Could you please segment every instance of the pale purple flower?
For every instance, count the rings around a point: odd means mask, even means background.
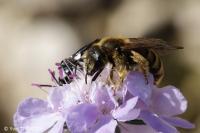
[[[103,132],[110,133],[114,133],[117,126],[119,122],[123,122],[132,120],[136,119],[139,115],[140,111],[140,109],[135,109],[135,105],[137,104],[138,97],[134,97],[125,101],[121,104],[119,104],[116,100],[113,92],[109,86],[103,85],[99,83],[95,84],[95,82],[91,88],[91,94],[89,95],[89,99],[90,103],[83,103],[76,106],[70,109],[70,115],[67,116],[67,120],[66,120],[69,130],[73,133],[105,133]],[[123,99],[119,99],[117,100],[121,100]]]
[[[174,127],[191,128],[195,127],[191,123],[176,116],[185,112],[187,105],[187,101],[178,89],[172,86],[167,86],[162,88],[158,88],[153,84],[154,80],[151,74],[148,75],[148,85],[143,74],[139,72],[131,72],[129,73],[121,86],[108,85],[107,83],[112,66],[107,65],[95,82],[91,82],[92,77],[88,76],[88,81],[86,85],[85,80],[85,74],[81,72],[77,72],[71,83],[69,84],[62,85],[56,77],[54,71],[49,70],[52,78],[56,85],[35,85],[41,87],[46,86],[50,87],[49,95],[47,100],[45,100],[34,98],[27,98],[20,104],[14,116],[14,124],[19,133],[41,133],[45,132],[52,133],[63,133],[64,124],[71,133],[114,133],[118,128],[121,133],[129,133],[133,132],[144,133],[178,133],[177,129]],[[138,120],[144,123],[140,125],[129,124],[134,120]],[[64,73],[59,67],[59,77],[63,79]],[[119,80],[117,73],[115,73],[115,82]]]
[[[149,73],[148,80],[148,84],[147,84],[143,74],[138,72],[130,72],[127,77],[124,83],[124,86],[127,91],[127,94],[126,99],[137,96],[140,98],[136,107],[137,108],[141,109],[140,115],[139,118],[144,121],[147,125],[151,126],[154,130],[158,132],[169,133],[176,133],[178,132],[176,128],[175,127],[189,128],[194,128],[194,125],[187,121],[180,118],[177,118],[176,116],[185,112],[187,108],[187,101],[180,91],[175,87],[173,86],[168,86],[161,88],[159,88],[153,84],[154,80],[153,81],[153,76]]]
[[[75,94],[71,91],[69,87],[65,86],[66,87],[59,87],[53,88],[49,95],[48,100],[44,100],[36,98],[28,98],[23,101],[19,106],[14,116],[14,125],[18,132],[21,133],[41,133],[45,132],[52,133],[62,133],[63,131],[63,127],[66,119],[67,111],[72,105],[78,104],[79,101]]]

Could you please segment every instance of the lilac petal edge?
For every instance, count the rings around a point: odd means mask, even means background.
[[[181,114],[185,112],[187,108],[187,101],[183,95],[178,89],[173,86],[169,85],[169,86],[164,87],[160,89],[154,89],[152,97],[152,106],[153,112],[157,112],[155,113],[162,115],[173,116]]]
[[[178,133],[177,129],[171,125],[160,118],[159,117],[159,116],[155,114],[148,111],[141,111],[140,116],[140,117],[146,124],[150,126],[154,129],[159,132],[168,133]]]
[[[182,119],[183,118],[173,117],[162,117],[163,119],[172,125],[178,127],[189,129],[195,128],[195,125],[186,120]]]

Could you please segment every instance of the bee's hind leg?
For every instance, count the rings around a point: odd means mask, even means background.
[[[147,59],[143,57],[140,53],[133,51],[131,51],[132,55],[131,58],[132,56],[133,61],[137,63],[139,65],[140,69],[138,70],[142,71],[142,72],[144,75],[145,81],[146,79],[146,84],[150,83],[149,82],[148,79],[149,67],[149,63]]]

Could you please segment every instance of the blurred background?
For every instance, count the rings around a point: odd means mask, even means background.
[[[185,49],[175,52],[163,57],[166,73],[163,83],[163,85],[171,84],[181,89],[189,102],[189,106],[187,112],[182,117],[187,119],[196,124],[197,128],[189,131],[185,130],[180,131],[183,133],[200,133],[200,81],[200,61],[199,57],[200,43],[200,0],[16,0],[0,0],[0,132],[11,132],[10,130],[5,131],[4,127],[12,127],[12,119],[18,104],[27,97],[34,97],[45,98],[47,94],[37,88],[31,86],[31,83],[51,83],[47,69],[54,68],[54,64],[69,56],[78,49],[85,44],[92,41],[97,38],[108,36],[121,37],[154,37],[161,38],[172,43],[185,47]]]

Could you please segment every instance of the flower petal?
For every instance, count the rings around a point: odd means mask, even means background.
[[[106,65],[100,74],[95,81],[100,82],[106,82],[110,75],[110,73],[112,70],[112,64],[109,63],[107,64]]]
[[[21,133],[36,133],[34,132],[40,133],[45,131],[52,127],[58,120],[63,119],[61,115],[58,113],[53,113],[47,102],[43,100],[34,98],[28,98],[21,103],[18,108],[17,111],[14,116],[14,124],[17,130]]]
[[[150,127],[146,125],[137,125],[122,123],[122,121],[119,125],[120,131],[122,133],[132,133],[130,132],[139,133],[159,133],[157,132]]]
[[[159,118],[159,116],[148,111],[141,111],[140,116],[140,117],[146,124],[150,126],[154,129],[159,132],[168,133],[176,133],[178,132],[175,127],[172,126],[163,120]]]
[[[29,98],[25,99],[23,102],[22,101],[18,107],[17,112],[20,116],[25,117],[29,117],[37,115],[43,113],[47,112],[51,112],[53,110],[48,106],[48,102],[37,98]]]
[[[113,108],[114,110],[115,104],[113,100],[115,98],[111,95],[110,94],[111,92],[110,91],[111,89],[107,86],[105,86],[100,83],[94,83],[92,87],[93,87],[92,89],[93,91],[91,95],[90,96],[90,100],[91,98],[92,102],[98,106],[99,110],[101,110],[104,114],[109,113],[110,113],[110,112]]]
[[[187,101],[180,91],[178,89],[173,86],[167,86],[160,89],[154,89],[152,96],[152,110],[158,114],[168,116],[174,116],[180,114],[182,114],[187,108]]]
[[[106,116],[107,115],[102,115],[98,120],[96,124],[94,124],[96,125],[92,127],[89,133],[114,133],[117,125],[117,122],[115,120],[114,121],[112,117],[108,115]]]
[[[139,72],[130,72],[126,78],[124,82],[124,86],[123,87],[127,88],[128,91],[134,96],[138,96],[143,102],[148,103],[149,100],[151,96],[153,83],[153,77],[150,73],[148,76],[148,85],[147,82],[145,79],[143,74]]]
[[[60,120],[50,129],[51,130],[47,132],[50,133],[63,133],[63,128],[65,120],[64,122],[64,120]]]
[[[69,115],[67,117],[66,122],[68,127],[71,132],[76,133],[81,133],[86,132],[94,125],[98,118],[100,114],[100,113],[95,105],[91,104],[83,103],[85,104],[80,104],[76,106],[75,106],[69,110]]]
[[[64,85],[66,86],[60,86],[52,89],[52,90],[49,95],[48,99],[51,104],[54,109],[65,108],[65,109],[68,108],[73,105],[78,103],[78,98],[73,91],[69,90],[71,89],[69,85]]]
[[[178,127],[189,129],[195,128],[195,125],[186,120],[176,117],[162,117],[163,119],[172,125]]]
[[[14,122],[15,128],[16,128],[18,132],[23,133],[42,133],[52,128],[56,123],[58,121],[63,118],[57,113],[42,114],[37,116],[25,118],[22,118],[17,112],[14,116]],[[56,132],[54,133],[58,133],[60,132]]]
[[[115,110],[113,110],[112,115],[113,113],[113,117],[119,121],[128,121],[136,119],[139,115],[140,111],[139,109],[134,109],[135,105],[137,104],[138,98],[139,97],[136,97],[132,98],[128,100],[120,106]]]

